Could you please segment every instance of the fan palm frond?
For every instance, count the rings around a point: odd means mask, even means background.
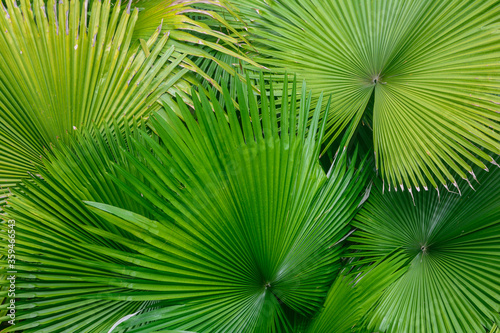
[[[229,125],[220,107],[212,113],[207,99],[195,100],[197,123],[186,107],[183,113],[184,124],[170,111],[165,118],[153,117],[153,125],[166,148],[153,147],[154,155],[142,149],[147,165],[153,166],[154,172],[142,171],[150,187],[124,173],[127,182],[122,187],[132,187],[160,210],[164,217],[154,221],[118,208],[98,203],[89,203],[99,209],[93,211],[115,225],[148,241],[147,251],[141,251],[146,257],[162,261],[162,279],[146,266],[141,268],[153,280],[142,285],[157,300],[169,300],[172,305],[187,303],[188,313],[183,319],[161,318],[149,326],[153,329],[187,329],[197,331],[264,331],[290,327],[289,313],[300,315],[315,313],[321,305],[338,267],[339,247],[334,246],[348,231],[347,225],[360,201],[366,173],[357,173],[354,169],[355,161],[348,167],[342,152],[327,176],[317,161],[324,124],[319,124],[320,103],[310,129],[306,129],[309,100],[304,90],[300,106],[292,99],[290,107],[282,110],[280,132],[276,109],[266,98],[262,99],[262,122],[253,120],[259,118],[259,110],[250,84],[245,95],[240,84],[238,99],[242,112],[242,127],[237,119],[235,110],[228,104]],[[143,315],[152,320],[158,318],[153,311]],[[164,287],[153,287],[153,282],[164,283]],[[108,294],[112,298],[122,298],[120,294]]]
[[[215,0],[190,0],[186,1],[166,0],[139,0],[132,2],[132,6],[139,9],[140,13],[134,32],[134,37],[141,38],[147,38],[157,27],[161,23],[163,31],[170,31],[170,39],[166,47],[173,45],[180,54],[187,54],[191,57],[183,62],[183,67],[188,69],[201,79],[200,83],[214,87],[221,93],[222,76],[233,78],[238,75],[232,63],[236,60],[246,64],[262,68],[243,52],[253,48],[240,31],[235,29],[233,25],[238,26],[242,24],[241,19],[234,10],[232,5],[225,1]],[[205,71],[206,67],[217,66],[219,71]]]
[[[3,258],[2,272],[8,275],[15,268],[17,277],[15,294],[17,314],[15,325],[5,331],[48,332],[107,332],[117,320],[144,307],[149,303],[89,299],[84,297],[121,289],[103,283],[103,279],[110,278],[110,273],[99,273],[101,269],[88,267],[84,262],[97,260],[103,265],[114,265],[124,262],[92,250],[92,246],[105,246],[109,251],[124,249],[120,244],[89,232],[86,228],[93,227],[133,241],[137,240],[134,236],[110,225],[89,211],[81,200],[97,200],[121,207],[149,216],[150,208],[138,203],[109,179],[108,174],[113,174],[112,163],[117,163],[139,178],[140,173],[125,161],[123,151],[133,152],[129,146],[131,136],[141,140],[136,131],[131,132],[125,127],[126,132],[121,137],[119,125],[115,122],[112,128],[107,128],[103,136],[97,131],[76,130],[76,135],[69,138],[68,144],[60,144],[50,157],[44,160],[44,168],[37,167],[37,176],[33,175],[17,188],[12,190],[15,195],[9,198],[4,219],[16,221],[14,228],[16,241],[14,251],[17,262],[13,268],[8,265],[7,258]],[[3,239],[3,253],[10,253],[9,242]],[[2,234],[7,236],[10,227],[3,222]],[[7,290],[3,287],[2,295],[7,296]],[[2,317],[0,321],[8,321],[10,317]]]
[[[500,205],[498,199],[500,192],[500,170],[496,169],[487,173],[481,173],[478,177],[482,184],[476,192],[466,185],[461,197],[453,193],[447,193],[439,199],[436,192],[417,193],[414,206],[407,193],[381,193],[381,185],[370,197],[352,224],[360,229],[350,239],[358,244],[351,247],[359,252],[355,254],[369,260],[377,260],[398,249],[406,253],[404,261],[407,271],[389,287],[378,299],[368,322],[368,328],[385,332],[483,332],[500,321],[500,291],[498,287],[500,282]]]
[[[378,299],[385,289],[404,273],[405,269],[401,269],[404,262],[401,257],[400,253],[391,254],[374,264],[370,265],[351,271],[347,271],[339,275],[333,284],[329,292],[322,310],[312,321],[306,331],[312,333],[319,332],[352,333],[370,333],[363,324],[365,316],[368,311]]]
[[[241,108],[241,126],[232,103],[226,103],[228,119],[217,102],[212,106],[204,95],[194,99],[197,122],[184,103],[179,102],[184,122],[170,109],[151,118],[158,137],[144,133],[127,136],[129,145],[113,145],[109,148],[97,138],[89,141],[82,137],[72,150],[56,152],[42,172],[42,179],[35,177],[23,185],[6,209],[7,217],[22,220],[17,232],[19,258],[24,262],[17,267],[19,280],[17,297],[21,306],[37,308],[38,318],[25,318],[14,329],[26,328],[26,332],[52,329],[66,320],[67,327],[87,326],[77,318],[71,320],[70,304],[86,301],[95,306],[117,308],[116,320],[144,309],[159,308],[133,317],[152,323],[141,327],[141,332],[169,329],[204,331],[284,330],[291,325],[294,317],[314,313],[321,307],[331,283],[337,274],[341,250],[337,244],[350,231],[347,225],[358,209],[366,180],[365,163],[354,160],[347,164],[346,154],[341,151],[328,174],[321,169],[318,158],[325,121],[320,122],[321,102],[317,107],[312,126],[307,128],[310,99],[304,90],[300,102],[293,97],[281,112],[280,123],[272,100],[261,99],[259,108],[250,84],[245,89],[239,84],[237,100]],[[171,311],[173,315],[158,317],[158,313]],[[81,200],[90,201],[91,208],[84,206]],[[121,197],[129,197],[137,203],[133,204]],[[158,305],[145,302],[162,301]],[[259,109],[264,116],[259,120]]]
[[[121,126],[131,124],[133,117],[139,118],[162,107],[156,101],[164,94],[178,94],[176,83],[187,70],[177,68],[184,57],[171,58],[174,48],[164,49],[169,37],[158,29],[140,46],[131,39],[139,11],[122,10],[119,3],[112,8],[110,1],[94,1],[90,17],[85,5],[81,11],[79,1],[46,2],[35,0],[32,7],[29,1],[21,1],[20,8],[14,0],[7,0],[0,19],[0,129],[0,172],[3,186],[11,186],[33,169],[33,164],[40,165],[40,157],[46,157],[51,145],[58,140],[67,141],[69,137],[67,133],[82,128],[91,128],[92,123],[100,130],[116,118]]]
[[[500,152],[500,121],[499,77],[500,35],[498,31],[499,8],[497,1],[460,1],[448,0],[435,2],[423,0],[400,1],[388,0],[373,1],[369,0],[313,0],[309,1],[291,0],[276,1],[258,0],[240,0],[231,2],[240,9],[248,24],[249,38],[260,54],[256,61],[278,72],[294,72],[306,81],[317,97],[322,92],[333,96],[325,137],[328,146],[351,124],[355,127],[368,117],[372,123],[376,166],[388,186],[406,188],[436,187],[440,184],[457,186],[457,179],[474,177],[473,166],[488,170],[486,163],[497,165],[495,158]],[[367,106],[373,97],[373,109]]]

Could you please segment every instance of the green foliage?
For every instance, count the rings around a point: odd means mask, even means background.
[[[67,141],[71,132],[75,129],[96,127],[100,131],[116,118],[121,128],[131,126],[133,117],[139,118],[161,109],[159,101],[178,111],[174,96],[181,96],[188,105],[193,105],[190,95],[192,86],[200,81],[194,76],[199,76],[221,90],[217,81],[202,71],[187,55],[206,58],[234,74],[234,69],[209,54],[204,47],[256,64],[240,54],[235,45],[246,41],[213,30],[209,25],[191,19],[185,15],[191,13],[215,18],[217,23],[229,27],[216,12],[189,7],[197,2],[141,1],[125,6],[109,1],[93,1],[88,11],[88,2],[81,3],[77,0],[57,2],[37,0],[32,3],[22,0],[20,6],[13,0],[7,0],[0,21],[0,29],[4,32],[0,37],[0,184],[3,188],[12,186],[33,169],[33,165],[40,165],[40,157],[47,157],[51,145],[60,140]],[[215,42],[217,38],[224,41],[224,46]]]
[[[136,0],[124,6],[115,1],[5,0],[0,18],[0,208],[3,221],[0,225],[0,323],[4,332],[156,332],[435,333],[499,332],[500,319],[500,170],[480,171],[500,153],[498,1],[292,0]],[[16,326],[7,326],[9,275],[16,269]],[[268,78],[258,71],[259,62],[271,68],[273,76]],[[468,175],[482,183],[474,191]],[[294,75],[305,81],[301,85],[287,80]],[[7,259],[15,253],[15,269]],[[439,183],[449,191],[441,196]]]
[[[126,263],[122,260],[117,260],[94,249],[104,247],[109,251],[124,249],[121,244],[90,232],[89,227],[137,242],[137,238],[107,223],[89,211],[82,201],[87,200],[101,201],[147,215],[150,209],[139,204],[111,181],[108,174],[114,175],[112,164],[120,165],[139,178],[140,173],[130,165],[124,157],[124,151],[130,151],[127,142],[134,136],[139,140],[138,133],[125,133],[125,138],[108,130],[102,138],[99,134],[94,137],[86,130],[82,135],[78,129],[76,138],[70,138],[71,148],[62,144],[45,163],[45,168],[38,168],[39,176],[34,176],[15,189],[6,209],[6,219],[16,219],[15,233],[16,277],[16,295],[17,323],[9,329],[27,332],[106,332],[114,322],[144,306],[141,302],[120,302],[98,299],[88,299],[87,296],[112,291],[127,291],[105,283],[120,274],[102,270],[105,266],[113,267]],[[8,253],[8,242],[2,238],[2,253]],[[87,263],[98,261],[103,266],[96,268]],[[2,236],[8,229],[7,224],[2,224]],[[2,296],[7,297],[7,291],[3,288]],[[5,264],[3,274],[9,270]],[[5,310],[7,303],[0,307]],[[6,321],[10,317],[2,317]]]
[[[440,200],[435,192],[418,193],[415,197],[415,207],[408,195],[375,191],[357,216],[353,225],[358,228],[351,240],[360,244],[351,247],[359,251],[355,254],[368,260],[377,260],[396,250],[405,251],[403,261],[408,270],[381,295],[368,323],[368,329],[392,332],[484,332],[486,328],[490,329],[493,322],[500,323],[500,300],[500,205],[498,199],[500,192],[500,170],[496,169],[478,177],[482,184],[475,190],[465,185],[461,196],[454,193],[445,193]]]
[[[367,265],[363,267],[356,267],[348,272],[345,268],[344,273],[338,276],[331,288],[325,301],[324,308],[308,327],[307,332],[334,332],[339,333],[350,332],[367,333],[369,332],[363,324],[364,319],[371,308],[386,288],[404,273],[405,269],[400,269],[403,263],[401,260],[401,254],[390,254],[378,262],[371,265]]]
[[[230,4],[223,0],[194,0],[186,1],[164,0],[139,0],[131,3],[133,7],[138,8],[140,12],[133,36],[138,39],[147,38],[161,23],[161,31],[170,33],[170,39],[165,46],[176,46],[176,52],[172,55],[176,57],[185,54],[190,55],[182,62],[182,67],[190,70],[190,75],[183,78],[188,84],[184,93],[189,95],[191,84],[202,83],[205,88],[213,87],[222,92],[221,84],[225,81],[238,77],[233,62],[238,62],[256,67],[262,67],[241,51],[252,47],[241,33],[232,26],[241,24],[241,20]],[[168,95],[164,95],[171,104],[175,104]],[[218,67],[217,71],[209,70],[213,67]],[[193,103],[188,103],[191,107]]]
[[[373,131],[376,166],[388,186],[409,188],[436,187],[440,184],[456,184],[457,179],[469,177],[474,165],[487,170],[484,161],[497,164],[491,154],[500,154],[499,140],[500,100],[498,94],[500,47],[498,29],[499,6],[496,1],[437,1],[417,0],[405,1],[383,0],[378,1],[364,0],[312,0],[308,1],[292,0],[273,1],[263,0],[239,0],[233,2],[240,10],[248,26],[249,38],[257,49],[256,61],[282,73],[287,70],[306,80],[317,98],[321,92],[333,96],[325,137],[327,146],[347,128],[368,120]],[[372,95],[374,99],[373,111],[368,111],[367,106]]]
[[[251,60],[239,54],[238,45],[242,43],[247,43],[246,39],[239,33],[224,19],[223,15],[228,16],[232,20],[240,20],[229,4],[223,1],[205,0],[178,1],[172,0],[140,0],[131,3],[133,8],[137,8],[140,12],[134,31],[134,39],[147,39],[157,28],[161,24],[162,32],[170,32],[171,38],[176,41],[184,53],[196,56],[212,58],[224,66],[225,62],[220,62],[205,51],[203,47],[252,62]]]
[[[251,85],[244,87],[239,83],[237,99],[242,112],[237,112],[231,103],[226,103],[229,121],[216,102],[213,107],[204,95],[194,99],[197,122],[184,103],[179,103],[184,123],[172,109],[151,118],[157,137],[140,130],[126,136],[126,143],[109,132],[106,140],[86,134],[73,142],[70,148],[60,148],[40,172],[43,179],[34,177],[23,185],[6,209],[7,217],[22,221],[17,231],[18,258],[23,260],[18,267],[20,305],[35,308],[36,315],[14,328],[50,332],[62,326],[88,328],[94,323],[80,317],[68,318],[79,302],[110,308],[102,327],[143,307],[159,307],[136,318],[152,323],[140,327],[141,333],[163,329],[189,329],[197,331],[287,331],[294,322],[319,310],[339,269],[341,249],[337,244],[349,231],[348,224],[358,209],[366,181],[365,162],[347,161],[346,153],[341,152],[327,174],[321,169],[318,158],[325,122],[320,120],[321,102],[317,106],[311,127],[307,128],[310,98],[303,89],[300,101],[293,96],[279,118],[272,100],[260,99],[259,107]],[[250,121],[258,118],[259,112],[263,115],[262,121]],[[89,208],[81,202],[87,201],[93,208]],[[163,301],[154,306],[150,301]]]
[[[184,57],[171,58],[173,47],[165,51],[163,47],[168,39],[168,34],[161,34],[158,29],[141,47],[131,39],[139,11],[121,10],[119,3],[112,8],[110,1],[95,1],[89,18],[86,7],[80,11],[79,1],[44,2],[37,0],[32,5],[27,1],[22,1],[20,8],[13,0],[9,0],[0,19],[0,116],[0,169],[3,185],[11,186],[29,171],[33,171],[33,164],[40,165],[40,157],[46,157],[51,144],[56,144],[57,140],[69,141],[67,133],[82,128],[90,129],[93,124],[100,130],[117,118],[120,126],[131,126],[134,117],[138,118],[161,108],[156,102],[164,93],[176,94],[175,84],[186,70],[174,71]]]
[[[187,314],[176,321],[167,316],[141,328],[142,332],[174,328],[198,331],[286,331],[290,324],[289,316],[310,315],[319,309],[338,267],[340,247],[333,245],[347,233],[346,225],[357,209],[365,177],[354,170],[354,162],[347,168],[345,154],[340,155],[327,176],[317,162],[324,123],[319,128],[319,103],[311,128],[306,130],[309,101],[304,91],[298,114],[294,97],[290,107],[281,113],[282,125],[279,134],[276,111],[265,99],[261,100],[262,123],[249,120],[258,118],[257,104],[250,85],[246,97],[239,86],[238,100],[241,108],[242,130],[232,107],[228,109],[229,124],[218,106],[213,114],[207,100],[202,97],[201,104],[196,104],[198,124],[186,108],[183,113],[184,125],[172,111],[165,120],[153,118],[153,125],[168,150],[153,146],[154,156],[144,151],[143,156],[155,172],[142,171],[150,184],[149,188],[127,176],[129,183],[164,214],[164,219],[152,221],[126,211],[98,203],[89,203],[103,211],[100,215],[115,225],[137,235],[149,243],[147,256],[162,261],[164,274],[155,278],[153,269],[150,273],[151,279],[168,282],[164,287],[150,287],[157,292],[150,295],[156,299],[186,304]],[[147,320],[153,319],[166,308],[144,314]],[[167,272],[175,273],[175,280]],[[118,298],[122,295],[108,295]]]

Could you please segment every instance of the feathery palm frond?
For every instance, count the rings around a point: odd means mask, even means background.
[[[466,185],[461,197],[453,193],[447,193],[439,199],[436,192],[418,193],[415,197],[415,207],[407,193],[381,193],[381,185],[370,197],[352,224],[359,229],[350,239],[358,244],[351,247],[359,251],[355,254],[368,260],[377,260],[395,250],[402,250],[406,253],[405,265],[408,269],[406,273],[389,287],[379,299],[371,314],[368,328],[385,332],[452,332],[456,333],[481,332],[500,321],[500,221],[500,171],[496,168],[488,173],[481,173],[478,177],[481,183],[476,192]]]
[[[100,130],[114,118],[118,119],[121,126],[131,124],[133,117],[140,117],[161,108],[156,101],[164,94],[176,94],[180,91],[174,86],[187,69],[176,69],[184,57],[171,58],[174,48],[163,49],[168,40],[168,34],[161,35],[158,28],[141,47],[131,39],[138,12],[129,8],[122,11],[117,3],[112,10],[110,1],[94,1],[90,17],[85,5],[81,11],[79,0],[44,3],[40,0],[35,0],[32,7],[29,1],[22,0],[20,8],[14,0],[8,0],[0,19],[0,144],[0,175],[2,186],[12,186],[29,171],[33,171],[33,164],[40,165],[40,156],[46,157],[51,145],[59,139],[68,141],[67,133],[83,127],[88,128],[93,124]]]
[[[499,78],[500,36],[498,29],[500,8],[497,1],[438,1],[416,0],[407,1],[377,0],[313,0],[309,1],[289,0],[276,1],[258,0],[234,0],[234,4],[247,20],[250,41],[261,55],[254,60],[277,71],[295,72],[306,81],[317,97],[321,91],[333,96],[325,138],[329,145],[350,123],[356,126],[367,116],[373,118],[372,123],[376,164],[387,186],[418,189],[457,183],[457,178],[475,177],[472,167],[476,165],[487,170],[486,162],[498,165],[493,156],[500,153],[500,119]],[[373,96],[373,115],[367,115],[367,105]]]

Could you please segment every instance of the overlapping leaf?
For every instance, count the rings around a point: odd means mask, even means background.
[[[173,53],[174,58],[182,54],[188,54],[190,58],[184,60],[182,66],[195,73],[195,77],[188,76],[183,79],[194,84],[197,80],[206,87],[214,87],[222,93],[221,85],[223,81],[237,76],[237,72],[233,64],[235,59],[245,64],[261,67],[242,51],[253,48],[240,32],[232,27],[243,24],[231,5],[223,0],[190,0],[186,1],[164,0],[139,0],[131,3],[133,7],[139,9],[140,13],[134,31],[134,37],[141,39],[147,38],[161,23],[162,31],[170,32],[170,39],[166,46],[175,46],[177,51]],[[217,71],[205,70],[213,66],[218,67]]]
[[[107,130],[104,136],[99,135],[93,136],[86,130],[82,136],[79,129],[76,138],[70,138],[70,146],[60,145],[43,169],[38,168],[39,176],[35,176],[13,191],[16,195],[10,198],[4,219],[16,220],[14,253],[16,261],[14,267],[2,264],[2,273],[16,269],[16,324],[7,331],[40,332],[105,332],[122,317],[139,310],[149,303],[89,299],[84,297],[91,295],[95,297],[100,293],[114,291],[127,293],[126,289],[109,285],[105,281],[121,275],[104,271],[100,267],[90,266],[86,262],[98,261],[102,266],[119,264],[124,262],[93,250],[93,246],[104,246],[110,251],[123,249],[122,245],[114,241],[89,232],[87,228],[92,227],[131,240],[138,240],[134,236],[107,223],[89,211],[81,200],[97,200],[128,209],[146,215],[151,211],[149,207],[139,204],[110,180],[107,174],[114,174],[112,164],[117,163],[139,178],[141,174],[124,160],[123,151],[133,152],[128,145],[131,135],[139,139],[137,131],[131,134],[126,126],[127,132],[123,137],[116,134],[121,131]],[[5,238],[9,229],[5,222],[2,226],[2,253],[9,253],[8,243]],[[3,280],[2,296],[7,296],[8,282]],[[7,308],[7,303],[0,306],[1,312]],[[10,317],[4,316],[0,321],[8,321]]]
[[[351,271],[346,270],[334,282],[329,292],[322,310],[307,327],[307,332],[313,333],[318,332],[327,332],[346,333],[350,332],[367,333],[372,332],[365,327],[364,323],[365,319],[370,309],[387,287],[404,273],[406,269],[400,269],[403,264],[402,258],[400,253],[391,254],[375,263],[361,268],[356,267]]]

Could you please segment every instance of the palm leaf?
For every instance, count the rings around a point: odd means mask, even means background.
[[[26,332],[52,329],[66,318],[68,327],[91,325],[79,318],[71,321],[70,305],[62,306],[61,296],[70,297],[68,304],[96,299],[95,306],[109,307],[109,326],[140,309],[150,309],[125,321],[136,327],[138,321],[146,322],[137,331],[148,332],[169,329],[204,331],[287,330],[295,318],[315,313],[321,306],[339,267],[340,247],[335,245],[350,229],[346,226],[357,210],[366,179],[363,163],[349,163],[341,151],[327,175],[319,166],[318,157],[324,124],[319,122],[320,103],[310,129],[306,127],[310,100],[304,90],[299,104],[294,97],[281,112],[282,130],[278,131],[278,113],[271,101],[260,99],[260,108],[249,84],[246,90],[239,84],[237,100],[241,107],[241,126],[232,103],[227,103],[229,124],[221,108],[215,103],[215,114],[205,95],[194,99],[197,122],[184,103],[179,102],[184,122],[170,108],[161,116],[154,116],[152,126],[159,135],[126,136],[130,146],[102,148],[99,138],[88,140],[85,135],[66,151],[56,152],[42,172],[43,180],[36,177],[25,183],[7,208],[7,217],[24,221],[18,228],[16,245],[23,263],[18,265],[18,298],[24,307],[39,306],[38,318],[25,318],[16,329],[26,328]],[[90,211],[80,200],[93,201]],[[136,200],[134,206],[121,196]],[[259,110],[264,116],[261,122],[250,119],[259,119]],[[110,186],[110,178],[118,188]],[[75,164],[74,171],[65,172]],[[157,316],[170,311],[174,314]]]
[[[89,232],[88,228],[92,227],[132,241],[138,241],[134,236],[107,223],[87,209],[81,200],[97,200],[128,209],[149,216],[150,208],[139,203],[111,181],[106,174],[113,174],[112,163],[116,163],[140,178],[140,173],[124,159],[123,151],[133,152],[128,145],[132,137],[139,138],[137,131],[131,132],[125,126],[126,131],[122,137],[116,121],[114,126],[106,131],[104,135],[91,135],[89,131],[79,130],[69,140],[68,146],[62,144],[44,162],[44,168],[38,167],[39,175],[27,180],[16,189],[12,189],[15,195],[10,198],[4,219],[15,219],[16,244],[15,248],[17,277],[16,284],[16,295],[17,323],[5,331],[42,332],[105,332],[119,319],[144,307],[148,303],[89,299],[84,297],[121,289],[102,282],[106,279],[112,279],[113,275],[88,266],[84,262],[97,260],[103,265],[114,265],[123,262],[93,250],[93,246],[105,246],[109,251],[124,249],[119,243]],[[2,253],[8,253],[7,240],[2,239]],[[2,296],[7,296],[8,283],[3,280]],[[11,271],[4,257],[2,272]],[[7,232],[7,224],[2,224],[2,231]],[[8,321],[10,317],[1,317],[0,321]]]
[[[252,47],[242,34],[232,26],[242,24],[241,20],[229,3],[217,0],[191,0],[185,1],[163,0],[139,0],[132,2],[132,6],[141,10],[134,31],[134,37],[139,39],[148,37],[161,23],[162,31],[170,32],[170,40],[166,47],[174,45],[179,53],[174,53],[174,57],[180,54],[187,54],[191,57],[183,62],[183,67],[187,68],[199,78],[201,83],[215,87],[218,91],[222,92],[220,74],[216,72],[206,72],[204,66],[199,66],[200,62],[209,66],[217,66],[227,75],[234,77],[237,73],[232,65],[233,58],[246,64],[262,67],[241,51]]]
[[[34,171],[33,164],[40,165],[40,157],[46,157],[51,145],[60,140],[69,141],[67,133],[82,128],[90,128],[93,123],[99,131],[116,117],[120,126],[131,124],[133,117],[140,117],[161,108],[156,101],[164,94],[179,94],[184,88],[175,84],[186,70],[177,70],[177,66],[183,61],[183,57],[170,58],[175,48],[163,49],[168,40],[168,34],[161,35],[158,28],[141,47],[131,39],[138,16],[138,10],[130,11],[130,6],[122,11],[119,3],[112,8],[110,1],[94,2],[90,17],[85,4],[80,11],[80,1],[50,1],[46,4],[40,0],[34,1],[32,8],[29,1],[21,1],[20,7],[12,0],[7,0],[0,19],[0,121],[0,163],[1,185],[12,186],[29,171]]]
[[[104,204],[90,203],[104,219],[145,239],[149,246],[141,254],[161,261],[163,274],[156,277],[155,271],[145,267],[140,268],[149,279],[136,287],[140,290],[150,288],[146,296],[169,301],[170,305],[186,304],[187,310],[181,309],[181,318],[162,317],[141,329],[145,332],[161,329],[184,329],[198,331],[261,331],[285,329],[290,326],[289,312],[300,316],[314,313],[321,305],[338,266],[339,248],[332,246],[348,232],[346,226],[356,209],[364,180],[363,174],[357,176],[352,165],[346,168],[345,154],[340,154],[327,177],[317,162],[323,126],[318,128],[320,104],[310,130],[306,130],[309,101],[305,92],[297,115],[294,98],[290,107],[281,113],[282,126],[279,134],[276,111],[266,99],[261,100],[262,123],[249,120],[258,118],[259,112],[250,84],[246,95],[239,86],[238,101],[242,110],[242,130],[233,107],[228,108],[229,125],[220,107],[213,114],[207,99],[195,100],[197,123],[187,108],[183,108],[184,125],[171,110],[164,118],[153,117],[153,126],[166,146],[154,148],[155,156],[143,149],[143,156],[155,172],[142,171],[150,187],[124,173],[129,182],[122,187],[133,187],[162,212],[164,217],[156,221]],[[141,320],[158,319],[158,312],[147,312]],[[109,298],[122,299],[122,295],[109,293]],[[164,283],[164,287],[155,287],[155,281]],[[142,293],[137,293],[137,299],[144,297]],[[176,274],[168,277],[168,271]]]
[[[171,1],[173,0],[139,0],[132,3],[132,7],[139,9],[140,13],[137,23],[134,30],[134,37],[138,39],[148,38],[157,28],[159,24],[162,24],[162,31],[171,31],[171,37],[173,40],[206,46],[212,49],[237,57],[242,57],[238,52],[238,44],[249,42],[222,17],[229,15],[232,20],[240,21],[240,19],[229,4],[223,1],[205,0]],[[224,43],[228,48],[224,48],[222,43]],[[201,49],[194,49],[201,53]],[[203,39],[196,36],[205,36]],[[222,32],[223,28],[227,33]]]
[[[429,1],[359,0],[355,1],[321,0],[304,1],[294,0],[275,1],[259,0],[232,1],[240,9],[248,24],[249,38],[261,56],[254,59],[278,72],[294,72],[306,81],[316,97],[322,92],[333,96],[325,137],[328,146],[351,124],[355,128],[366,117],[373,118],[373,132],[376,166],[388,186],[407,188],[457,184],[457,179],[473,176],[474,165],[487,170],[486,162],[497,165],[493,156],[500,153],[498,81],[500,48],[497,19],[500,9],[495,1]],[[366,108],[372,96],[374,100],[373,112]]]
[[[332,285],[325,302],[324,307],[308,326],[307,332],[328,332],[345,333],[349,332],[368,333],[372,332],[364,326],[364,319],[369,310],[388,286],[401,276],[405,271],[405,269],[400,269],[404,261],[401,260],[401,253],[392,254],[377,263],[360,268],[355,266],[355,269],[351,270],[345,268],[343,273],[339,275]]]
[[[497,198],[500,190],[500,170],[495,169],[478,177],[482,184],[476,192],[466,186],[461,196],[448,192],[439,199],[437,193],[422,192],[415,195],[415,207],[408,194],[388,193],[382,195],[380,184],[356,218],[355,226],[360,229],[350,239],[357,243],[351,247],[358,251],[355,255],[368,260],[377,260],[395,250],[402,250],[405,254],[404,264],[408,268],[407,272],[391,285],[378,300],[368,322],[368,328],[388,332],[482,332],[500,322],[500,246],[500,205]]]

